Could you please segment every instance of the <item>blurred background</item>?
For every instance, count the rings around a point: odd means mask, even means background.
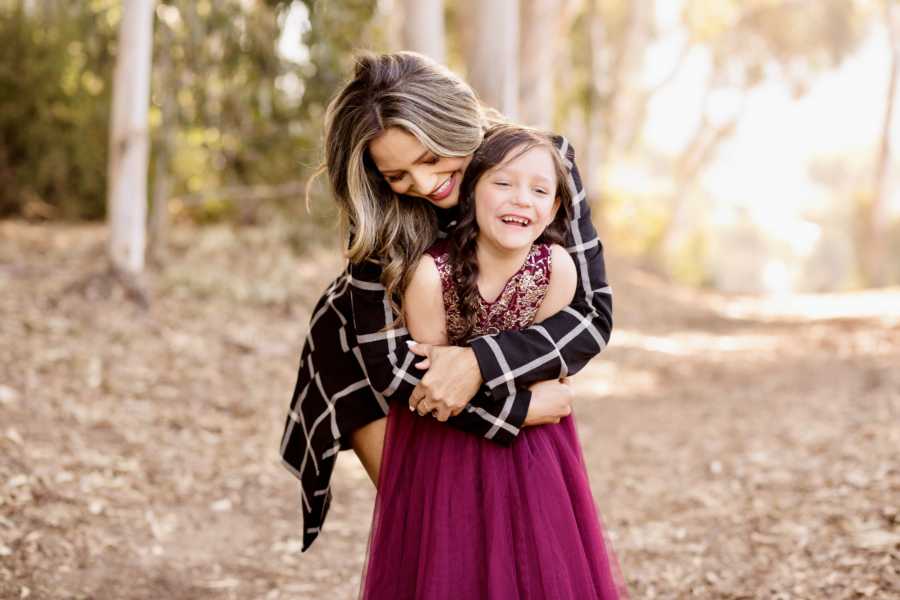
[[[316,220],[302,211],[302,186],[319,160],[323,107],[350,71],[353,49],[416,49],[437,58],[468,79],[486,102],[514,119],[561,132],[571,138],[607,245],[678,281],[727,291],[768,292],[844,290],[900,282],[900,178],[891,142],[900,140],[900,119],[894,117],[900,23],[894,3],[880,0],[761,1],[496,1],[476,9],[472,0],[455,2],[386,0],[333,2],[201,1],[156,3],[153,32],[149,175],[152,237],[164,228],[163,220],[248,222],[281,217],[284,210],[300,225]],[[103,219],[105,212],[110,111],[121,7],[117,1],[3,0],[0,85],[0,216],[31,219]],[[324,197],[314,202],[322,222],[331,222],[331,203]]]
[[[308,553],[300,554],[299,492],[276,455],[311,306],[343,265],[334,208],[322,179],[305,189],[321,160],[323,108],[350,73],[355,50],[415,50],[435,57],[465,78],[485,101],[514,120],[564,133],[574,145],[615,290],[615,327],[610,347],[576,377],[576,413],[594,493],[635,598],[883,598],[900,596],[900,426],[900,120],[895,109],[900,65],[900,3],[890,0],[317,0],[82,0],[0,0],[0,598],[352,598],[363,566],[374,491],[353,453],[341,453],[334,478],[335,500],[323,534]]]

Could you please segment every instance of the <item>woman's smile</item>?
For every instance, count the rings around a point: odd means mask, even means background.
[[[430,194],[427,197],[434,202],[440,202],[448,197],[458,185],[458,179],[459,171],[450,176],[442,183]]]

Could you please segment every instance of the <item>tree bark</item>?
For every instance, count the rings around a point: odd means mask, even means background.
[[[613,148],[622,148],[621,140],[630,138],[629,126],[636,129],[636,123],[642,121],[643,116],[640,112],[640,106],[638,101],[640,84],[636,81],[640,76],[653,18],[654,0],[632,0],[628,5],[625,29],[610,69],[610,73],[605,76],[611,86],[608,92],[608,111],[607,118],[610,122],[607,128],[606,144],[610,147],[609,155]]]
[[[467,57],[469,82],[485,104],[498,110],[508,118],[514,120],[518,119],[518,52],[519,4],[518,0],[493,0],[477,5],[471,20],[474,30],[473,42],[469,56]]]
[[[140,274],[144,269],[147,207],[147,176],[149,144],[148,131],[148,117],[154,9],[155,0],[124,0],[119,33],[119,44],[114,79],[108,173],[108,196],[109,254],[113,270],[132,275]]]
[[[692,48],[691,42],[685,42],[681,49],[675,62],[670,70],[657,82],[653,84],[647,89],[642,90],[633,98],[631,112],[633,116],[627,123],[619,123],[616,127],[622,131],[617,131],[615,137],[618,150],[625,153],[632,152],[636,146],[642,133],[647,118],[650,102],[656,94],[673,82],[683,67]]]
[[[403,0],[402,5],[403,13],[401,37],[401,42],[404,50],[410,50],[424,54],[442,64],[446,63],[443,4],[442,0]]]
[[[665,264],[666,256],[674,252],[680,228],[687,210],[687,201],[696,183],[701,170],[713,160],[721,144],[733,134],[746,106],[747,94],[743,94],[738,108],[728,119],[719,124],[713,124],[709,117],[709,102],[718,74],[714,71],[709,77],[702,104],[701,119],[693,135],[684,150],[675,162],[673,191],[669,203],[669,213],[666,219],[657,242],[651,247],[651,258],[661,265]]]
[[[547,130],[552,127],[555,104],[555,71],[554,66],[557,59],[557,40],[559,36],[559,9],[553,0],[523,0],[521,6],[519,53],[520,57],[520,70],[519,95],[520,121],[525,124]]]
[[[605,77],[602,57],[607,48],[605,32],[600,9],[596,0],[588,0],[589,5],[586,13],[589,43],[588,53],[590,70],[590,80],[588,84],[587,128],[586,145],[580,167],[587,198],[595,207],[602,193],[600,170],[607,150],[604,146],[604,140],[608,137],[602,134],[606,127],[604,109],[604,92],[603,88]],[[602,207],[593,212],[601,222],[604,218]]]
[[[382,41],[386,52],[394,52],[404,49],[404,44],[401,35],[402,23],[398,23],[397,14],[403,10],[400,4],[403,0],[379,0],[376,4],[374,16],[380,28],[383,32],[383,37]]]

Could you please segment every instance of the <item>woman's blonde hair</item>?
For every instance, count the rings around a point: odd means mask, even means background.
[[[353,264],[372,259],[383,268],[381,280],[395,313],[399,315],[398,299],[402,293],[418,260],[437,236],[437,224],[434,209],[424,201],[405,199],[395,194],[376,167],[368,151],[369,143],[389,127],[397,127],[414,136],[429,150],[441,157],[459,157],[471,155],[481,144],[487,121],[476,95],[466,83],[447,69],[424,56],[411,51],[386,54],[364,54],[357,57],[353,77],[329,104],[325,119],[325,167],[341,216],[342,231],[349,236],[348,257]]]

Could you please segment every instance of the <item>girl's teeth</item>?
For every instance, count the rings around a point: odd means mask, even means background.
[[[526,220],[519,219],[513,218],[506,218],[502,219],[504,223],[510,224],[514,223],[520,225],[524,227],[528,225],[530,223]]]

